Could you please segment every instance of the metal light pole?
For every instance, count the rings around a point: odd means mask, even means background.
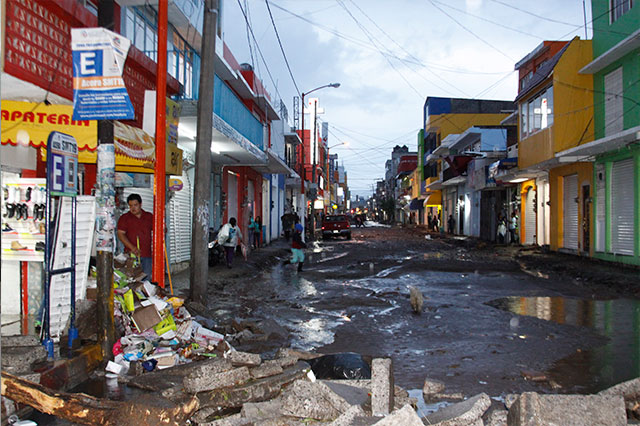
[[[301,195],[304,195],[305,191],[304,192],[305,170],[304,164],[305,140],[304,126],[305,104],[305,96],[306,96],[318,90],[329,87],[336,88],[340,87],[340,83],[333,83],[321,86],[320,86],[309,91],[301,94],[301,100],[302,104],[301,113],[301,131],[302,137],[301,160]],[[312,202],[311,229],[311,234],[313,237],[314,231],[314,225],[313,204]],[[315,182],[315,158],[314,160],[314,168],[312,172],[313,181]],[[315,148],[314,150],[314,158],[315,156]]]

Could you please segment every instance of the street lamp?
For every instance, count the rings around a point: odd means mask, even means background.
[[[305,175],[304,162],[305,139],[304,126],[304,120],[305,96],[306,96],[318,90],[329,87],[334,88],[340,87],[340,83],[330,83],[313,89],[305,93],[303,92],[301,95],[302,107],[301,128],[302,138],[301,161],[301,195],[305,193],[304,186]],[[312,203],[311,228],[311,235],[315,234],[314,233],[314,218],[313,211],[314,207]],[[315,184],[315,163],[313,167],[312,174],[313,181]]]

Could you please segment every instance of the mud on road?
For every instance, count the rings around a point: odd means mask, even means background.
[[[264,257],[253,265],[254,277],[226,272],[223,278],[214,278],[206,314],[217,324],[226,324],[226,332],[236,332],[250,324],[266,320],[271,329],[268,339],[252,340],[250,333],[240,334],[235,346],[249,351],[271,353],[278,347],[286,346],[323,353],[354,352],[373,357],[390,356],[393,360],[396,383],[407,389],[421,389],[426,377],[444,381],[447,386],[446,392],[467,395],[485,392],[494,397],[522,391],[589,393],[638,375],[636,334],[639,308],[636,299],[639,272],[574,256],[543,252],[539,249],[490,245],[476,240],[429,234],[421,228],[399,228],[370,227],[352,229],[353,239],[321,241],[309,245],[304,273],[297,273],[290,265],[281,265],[288,253],[284,247],[268,260]],[[425,298],[422,315],[413,314],[409,301],[409,285],[418,286]]]

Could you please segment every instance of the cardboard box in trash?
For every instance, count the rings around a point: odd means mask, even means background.
[[[132,313],[131,317],[135,325],[139,332],[143,332],[153,327],[162,321],[162,318],[156,308],[154,304],[148,305],[150,306],[139,307]]]

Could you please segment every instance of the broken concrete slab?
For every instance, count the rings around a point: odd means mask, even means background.
[[[414,409],[410,405],[406,405],[400,409],[395,411],[378,422],[374,423],[374,425],[379,426],[394,426],[398,425],[407,426],[423,426],[424,424]]]
[[[371,404],[370,406],[371,379],[363,379],[351,380],[341,379],[339,380],[324,380],[325,383],[334,383],[343,384],[350,387],[355,387],[361,389],[362,392],[366,392],[369,398],[369,402],[362,407],[370,412]],[[418,402],[416,398],[412,398],[406,390],[396,385],[394,388],[394,405],[393,409],[395,410],[399,409],[408,404],[416,407]]]
[[[423,398],[425,401],[429,401],[433,399],[435,395],[444,391],[445,389],[445,383],[441,381],[433,379],[426,378],[424,383],[423,390]]]
[[[612,387],[599,392],[598,395],[609,396],[621,396],[625,399],[626,408],[630,415],[635,417],[640,418],[640,378],[636,378],[616,385]]]
[[[132,378],[127,381],[128,385],[139,388],[156,392],[161,392],[178,386],[182,389],[184,378],[192,374],[197,375],[207,375],[212,373],[230,370],[232,366],[230,362],[222,358],[214,358],[208,360],[189,363],[180,365],[165,369],[148,372]],[[132,365],[139,365],[139,363],[135,363]]]
[[[17,335],[5,336],[3,335],[0,340],[3,349],[4,348],[22,346],[42,346],[42,344],[38,338],[34,335]]]
[[[250,368],[250,373],[253,379],[257,379],[270,376],[276,375],[282,373],[283,369],[279,362],[271,360],[272,361],[266,361],[259,365],[254,367]]]
[[[394,383],[392,362],[391,358],[377,358],[372,360],[371,399],[372,415],[377,416],[382,416],[387,415],[393,410],[394,404]]]
[[[370,405],[370,398],[368,389],[348,384],[348,380],[343,381],[321,380],[320,382],[325,384],[327,386],[334,392],[340,396],[351,405],[357,405],[359,406]]]
[[[517,401],[520,396],[519,394],[507,394],[505,397],[505,405],[507,409],[507,410]]]
[[[471,425],[480,420],[485,411],[491,406],[491,400],[487,394],[481,393],[464,401],[446,407],[441,409],[436,412],[431,414],[426,417],[426,423],[431,425],[446,426]]]
[[[509,409],[508,420],[508,425],[519,426],[544,424],[581,425],[585,426],[594,425],[626,425],[627,421],[624,400],[621,396],[583,395],[541,395],[534,392],[524,392]]]
[[[508,410],[496,409],[489,413],[487,418],[487,422],[485,422],[485,426],[507,426],[508,424],[507,420]]]
[[[365,417],[366,413],[360,405],[353,405],[348,409],[332,422],[331,421],[330,426],[350,426],[354,425],[357,417]]]
[[[43,362],[47,360],[47,351],[41,343],[36,346],[17,346],[13,347],[7,346],[2,346],[2,357],[1,361],[2,369],[13,374],[30,371],[33,363]]]
[[[306,362],[300,361],[296,365],[285,369],[282,373],[277,375],[255,380],[245,384],[231,388],[215,390],[198,394],[201,409],[205,408],[212,407],[219,413],[223,413],[230,408],[239,409],[244,403],[265,401],[277,397],[280,393],[283,387],[293,382],[306,376],[307,372],[310,371],[310,367]]]
[[[260,422],[268,419],[277,418],[282,416],[282,401],[278,398],[276,398],[268,401],[252,403],[244,403],[240,413],[242,417],[253,422]]]
[[[213,419],[209,421],[205,419],[205,420],[198,421],[196,416],[192,416],[192,420],[199,426],[251,426],[255,424],[251,421],[244,418],[238,413],[225,417],[217,419]]]
[[[262,360],[259,354],[255,354],[246,352],[235,351],[231,351],[225,354],[226,359],[230,360],[234,366],[257,366],[261,364]]]
[[[293,356],[288,356],[286,357],[276,358],[272,360],[268,361],[264,361],[263,363],[269,363],[271,362],[276,363],[281,366],[279,367],[286,368],[295,365],[298,360],[298,358]]]
[[[209,374],[193,374],[185,377],[183,383],[185,390],[190,393],[195,393],[230,387],[240,385],[247,382],[251,379],[251,375],[247,367],[241,367],[230,370]]]
[[[306,380],[297,380],[290,386],[285,389],[282,395],[282,412],[284,415],[301,418],[309,418],[317,420],[332,421],[349,409],[350,405],[344,398],[337,394],[328,386],[324,383],[319,381],[314,382],[310,382]]]

